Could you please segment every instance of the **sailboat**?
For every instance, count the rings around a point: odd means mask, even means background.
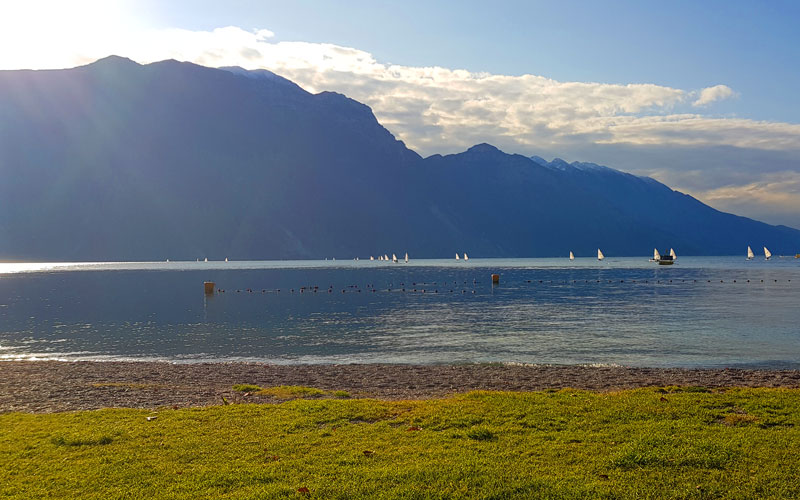
[[[572,251],[570,251],[569,254],[569,260],[573,261],[575,259],[574,255]]]
[[[204,262],[208,262],[208,258],[206,257],[204,260]]]
[[[674,250],[675,249],[670,248],[670,255],[675,261],[677,258],[677,256]]]
[[[458,253],[456,253],[455,258],[455,260],[460,260],[460,257]]]
[[[600,261],[602,261],[604,258],[604,256],[600,249],[598,247],[597,255],[597,259]]]
[[[654,262],[659,262],[661,258],[661,256],[657,249],[654,248],[654,253],[653,258],[649,261]]]
[[[228,262],[229,261],[227,257],[225,258],[225,262]]]
[[[772,255],[770,251],[766,248],[768,247],[764,247],[765,260],[769,260],[770,259]]]
[[[374,256],[370,256],[370,261],[374,261],[374,259],[375,261]]]
[[[751,260],[754,258],[754,254],[750,246],[748,246],[747,249],[747,260]]]
[[[466,261],[470,259],[468,257],[465,251],[464,256],[464,260]]]
[[[388,255],[384,254],[383,260],[386,261],[388,261],[389,260]]]
[[[669,253],[663,256],[659,255],[657,249],[654,249],[655,254],[654,255],[654,260],[660,265],[672,265],[674,262],[674,252],[671,248]]]
[[[399,262],[398,261],[396,254],[393,253],[392,257],[392,261],[395,263]]]
[[[409,260],[408,254],[406,251],[405,256],[404,260],[406,264],[407,262],[408,264]]]

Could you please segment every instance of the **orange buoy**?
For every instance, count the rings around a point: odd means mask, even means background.
[[[493,274],[491,275],[492,283],[496,284],[499,283],[500,275],[498,274]]]
[[[214,282],[213,282],[208,281],[204,282],[204,291],[206,295],[212,295],[214,294],[215,284]]]

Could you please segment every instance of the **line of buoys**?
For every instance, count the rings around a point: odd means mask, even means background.
[[[411,284],[414,288],[406,288],[405,283],[401,283],[398,289],[391,282],[385,290],[386,292],[405,293],[439,293],[438,287],[445,287],[451,282],[443,281],[441,282],[412,282]],[[362,287],[357,284],[347,285],[341,289],[341,293],[360,293],[365,290],[374,293],[383,291],[371,283]],[[304,285],[296,289],[291,287],[288,293],[317,293],[321,288],[317,285]],[[281,293],[282,289],[260,289],[246,288],[234,290],[238,293],[259,293],[264,294]],[[204,285],[204,294],[209,295],[216,293],[226,293],[225,289],[216,287],[214,282],[206,281]],[[618,283],[651,284],[651,280],[630,280],[620,279]],[[551,280],[537,280],[539,284],[570,284],[568,280],[555,281]],[[740,280],[736,279],[729,280],[719,279],[720,284],[742,282],[751,283],[751,279]],[[581,282],[586,284],[593,283],[616,283],[615,280],[585,280]],[[499,284],[499,274],[491,274],[491,285]],[[655,284],[674,284],[676,280],[659,280],[654,281]],[[457,293],[458,289],[446,288],[442,292]],[[330,285],[326,290],[329,294],[334,291],[334,285]],[[582,281],[573,279],[571,284],[577,284]],[[525,283],[533,283],[532,279],[525,279]],[[475,278],[472,282],[473,286],[479,283]],[[687,283],[687,279],[681,279],[679,283]],[[697,283],[698,279],[692,279],[689,283]],[[712,283],[712,279],[706,279],[706,283]],[[779,283],[779,279],[773,279],[773,283]],[[758,283],[764,283],[765,279],[760,279]],[[468,291],[462,288],[461,293],[465,293]],[[459,281],[453,281],[452,284],[457,285]],[[468,280],[464,280],[462,284],[467,284]],[[477,293],[473,288],[470,293]],[[792,279],[786,279],[787,284]]]
[[[434,289],[418,288],[409,289],[403,288],[398,289],[388,288],[384,292],[404,293],[439,293],[438,288]],[[290,294],[311,292],[316,293],[319,289],[296,289],[292,288],[288,290]],[[362,293],[363,289],[352,289],[342,288],[339,293]],[[260,294],[280,293],[282,289],[261,289]],[[234,293],[259,293],[258,291],[250,289],[236,289]],[[225,289],[219,288],[211,292],[220,294],[227,293]],[[382,291],[374,287],[368,288],[365,290],[374,293]],[[447,289],[447,293],[454,293],[458,290],[451,289]],[[333,292],[332,287],[325,290],[329,293]],[[468,291],[462,289],[460,293],[465,293]],[[475,290],[471,290],[474,295]],[[446,293],[444,289],[442,293]]]
[[[598,279],[596,280],[583,280],[582,283],[587,284],[591,282],[598,283],[615,283],[615,280],[602,280]],[[650,280],[645,280],[637,281],[636,279],[627,281],[621,278],[618,283],[643,283],[645,284],[650,283]],[[565,280],[560,281],[546,280],[538,280],[538,284],[545,284],[558,283],[565,284],[569,282]],[[677,281],[670,279],[668,280],[657,280],[654,282],[658,284],[667,283],[676,283]],[[721,278],[720,283],[726,283],[728,282],[737,283],[741,281],[735,279],[727,281]],[[781,282],[783,280],[773,279],[774,284]],[[693,279],[688,282],[691,283],[697,283],[698,279]],[[679,283],[687,283],[687,279],[681,279]],[[579,280],[572,280],[571,283],[576,284],[580,282]],[[533,280],[525,280],[525,283],[533,283]],[[743,282],[751,283],[751,279],[747,279]],[[706,282],[711,283],[712,279],[707,279]],[[793,281],[790,279],[786,279],[787,283]],[[764,279],[762,279],[758,282],[764,283]]]

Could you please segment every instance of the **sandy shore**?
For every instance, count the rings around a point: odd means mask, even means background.
[[[370,397],[388,399],[413,399],[437,397],[473,390],[508,390],[525,391],[570,388],[604,391],[639,387],[671,385],[717,387],[800,387],[800,370],[727,370],[562,366],[451,365],[275,365],[248,363],[177,364],[154,362],[0,362],[0,412],[53,412],[114,407],[145,408],[198,406],[223,404],[223,398],[230,402],[270,401],[232,391],[233,384],[249,383],[265,387],[281,385],[303,385],[329,390],[345,390],[355,397]]]

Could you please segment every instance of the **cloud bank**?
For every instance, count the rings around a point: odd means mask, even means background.
[[[380,121],[413,148],[423,154],[459,151],[480,141],[492,141],[522,152],[555,149],[577,143],[630,144],[728,145],[769,149],[800,148],[800,125],[761,122],[743,119],[718,119],[691,112],[693,107],[705,107],[736,95],[732,89],[722,84],[692,91],[651,84],[617,84],[558,81],[537,75],[508,76],[439,67],[410,67],[379,62],[369,53],[358,49],[327,44],[298,42],[271,42],[272,33],[266,30],[250,32],[236,27],[226,27],[210,31],[164,30],[152,32],[135,46],[126,47],[125,54],[143,63],[171,57],[211,66],[237,65],[248,69],[267,68],[290,79],[312,92],[335,90],[370,105]]]
[[[597,82],[563,82],[536,75],[511,76],[437,67],[412,67],[377,61],[370,53],[358,49],[322,43],[276,41],[270,30],[247,31],[234,26],[205,31],[174,29],[153,30],[107,39],[101,54],[92,45],[78,46],[65,66],[86,63],[114,52],[144,63],[171,58],[215,67],[238,66],[248,69],[268,69],[295,82],[311,92],[330,90],[341,92],[372,107],[379,121],[410,147],[423,155],[457,152],[479,142],[490,142],[510,152],[559,156],[572,160],[599,161],[636,173],[649,174],[720,208],[730,207],[733,199],[747,200],[742,215],[771,214],[766,220],[800,226],[800,194],[790,176],[800,174],[800,161],[782,163],[783,176],[769,177],[758,163],[743,168],[735,156],[741,151],[761,151],[766,159],[772,154],[800,153],[800,125],[710,115],[715,103],[738,96],[733,88],[720,84],[700,89],[682,89],[653,84],[612,84]],[[670,147],[693,152],[692,168],[669,162]],[[633,165],[624,160],[627,151],[635,150],[644,163]],[[592,157],[594,151],[613,151],[619,156]],[[706,176],[706,185],[699,187],[696,176]],[[653,156],[641,155],[649,149]]]

